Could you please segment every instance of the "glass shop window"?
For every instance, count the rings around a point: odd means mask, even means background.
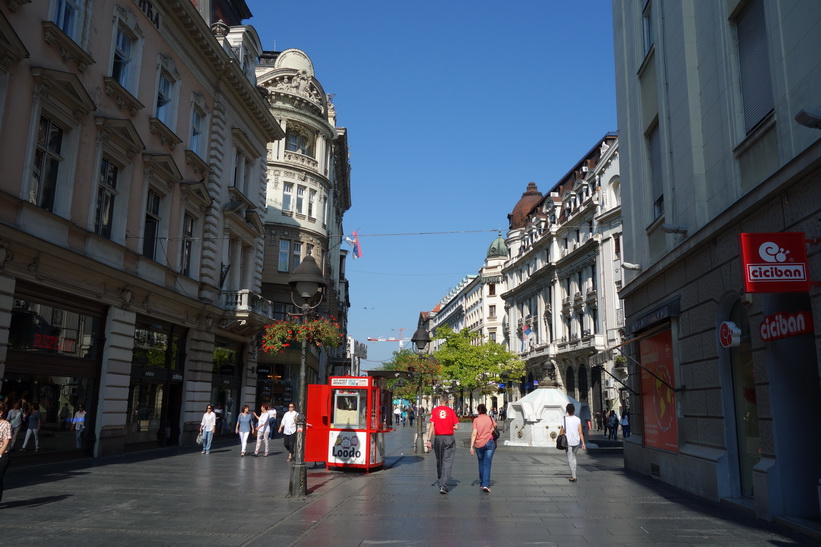
[[[365,428],[366,422],[366,406],[365,390],[334,389],[333,392],[333,413],[332,428],[353,428],[360,429]]]

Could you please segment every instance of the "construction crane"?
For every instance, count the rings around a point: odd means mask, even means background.
[[[366,341],[373,342],[398,342],[400,351],[402,350],[404,342],[410,341],[410,339],[404,339],[402,336],[404,329],[400,327],[399,332],[399,337],[382,337],[376,338],[372,337],[368,337]]]

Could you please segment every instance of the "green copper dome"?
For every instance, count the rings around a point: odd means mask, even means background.
[[[487,253],[487,259],[498,258],[508,258],[508,250],[504,239],[501,234],[491,243]]]

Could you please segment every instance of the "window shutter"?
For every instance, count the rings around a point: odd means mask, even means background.
[[[739,56],[739,63],[745,130],[748,135],[772,110],[774,105],[772,89],[763,1],[759,0],[752,0],[739,15],[736,21]]]

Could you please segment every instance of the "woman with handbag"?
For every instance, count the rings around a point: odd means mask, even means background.
[[[561,428],[560,433],[566,435],[567,443],[567,458],[571,473],[570,482],[577,482],[576,471],[577,464],[576,459],[576,455],[580,444],[582,449],[586,449],[581,421],[575,414],[575,405],[569,402],[566,406],[566,411],[567,415],[564,421],[564,427]]]
[[[470,453],[477,455],[479,471],[480,487],[484,493],[490,493],[490,480],[492,460],[496,445],[494,435],[496,423],[487,413],[487,408],[483,403],[477,406],[478,415],[473,421],[470,445]]]

